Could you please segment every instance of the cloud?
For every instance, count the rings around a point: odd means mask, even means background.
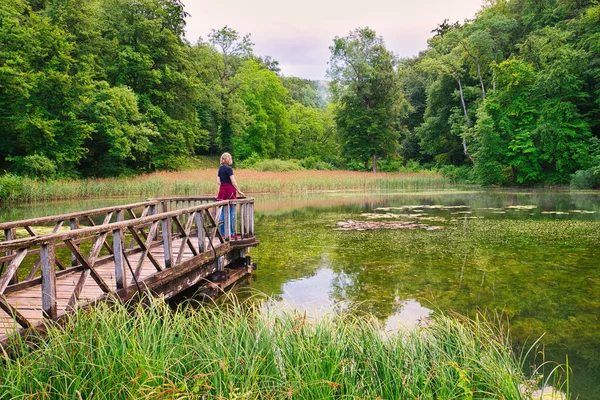
[[[230,0],[226,3],[191,1],[186,2],[186,10],[192,15],[188,20],[186,37],[193,42],[200,36],[206,38],[211,29],[218,29],[226,25],[243,34],[250,33],[255,44],[255,54],[268,55],[279,61],[284,74],[314,79],[323,79],[329,58],[329,48],[335,36],[345,36],[355,28],[369,26],[384,38],[389,49],[402,57],[414,56],[425,49],[432,30],[445,19],[462,22],[465,18],[471,18],[481,6],[481,0],[395,0],[371,0],[367,3],[357,0],[304,0],[300,2],[283,2],[279,0]]]

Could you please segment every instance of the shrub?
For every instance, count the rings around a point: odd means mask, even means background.
[[[250,157],[247,158],[238,162],[237,163],[234,159],[234,163],[237,168],[248,169],[253,169],[254,165],[262,161],[261,157],[255,152],[253,152]]]
[[[19,156],[10,158],[8,159],[14,163],[14,171],[20,175],[24,175],[45,180],[49,179],[55,176],[57,169],[56,164],[51,160],[45,156],[40,154],[33,154],[23,157]]]
[[[299,161],[303,168],[311,170],[334,170],[335,168],[333,165],[318,158],[319,157],[312,156]]]
[[[24,189],[24,185],[23,178],[12,174],[5,174],[0,177],[0,200],[10,200],[17,199],[22,193]]]
[[[403,164],[401,160],[379,160],[377,163],[377,170],[380,172],[398,172],[402,170],[403,168]]]
[[[473,182],[473,171],[471,167],[464,165],[462,166],[446,165],[439,168],[439,172],[447,178],[450,179],[454,182]]]
[[[600,174],[597,168],[591,168],[584,170],[580,170],[574,173],[571,178],[570,185],[570,189],[594,189],[600,187]]]
[[[258,171],[281,172],[297,171],[304,170],[304,169],[298,160],[284,160],[274,159],[272,160],[266,160],[260,161],[254,164],[251,169]]]

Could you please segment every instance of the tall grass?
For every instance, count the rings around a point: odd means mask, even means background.
[[[209,194],[218,192],[215,169],[208,170],[191,170],[175,172],[160,172],[134,177],[99,179],[40,181],[24,178],[18,193],[5,195],[5,199],[30,202],[52,200],[95,198],[111,196],[156,196]],[[279,193],[283,192],[294,193],[312,191],[337,190],[415,190],[442,189],[452,185],[454,181],[434,172],[404,173],[377,173],[342,171],[320,171],[262,172],[250,170],[236,170],[235,174],[242,191],[250,193]]]
[[[147,306],[139,305],[131,309],[120,305],[110,308],[106,305],[76,314],[63,329],[51,328],[46,339],[32,349],[16,341],[23,354],[17,359],[4,358],[5,367],[0,379],[0,397],[15,399],[35,398],[70,399],[87,398],[120,399],[154,398],[159,399],[338,399],[342,398],[385,399],[477,399],[489,398],[522,399],[520,386],[528,383],[502,332],[485,321],[439,315],[431,325],[396,334],[384,334],[376,320],[340,315],[313,320],[297,313],[238,304],[179,309],[176,313],[158,299]]]

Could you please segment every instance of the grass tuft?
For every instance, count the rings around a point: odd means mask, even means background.
[[[113,306],[101,305],[95,309],[77,312],[62,329],[51,328],[46,339],[29,350],[19,341],[23,353],[19,359],[4,358],[4,371],[0,380],[0,397],[14,399],[35,398],[182,399],[320,399],[363,398],[406,399],[410,398],[443,399],[523,398],[520,387],[528,383],[501,330],[481,319],[471,320],[463,317],[443,315],[437,316],[430,325],[391,335],[384,334],[377,320],[349,315],[330,315],[317,319],[310,319],[301,314],[252,303],[180,308],[175,312],[159,300],[152,300],[149,306],[137,305],[132,310],[122,305]]]

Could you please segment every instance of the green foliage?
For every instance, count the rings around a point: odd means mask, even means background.
[[[0,175],[0,201],[9,200],[20,199],[22,192],[23,194],[24,186],[23,179],[19,176],[8,173],[4,173],[6,174]]]
[[[14,169],[16,173],[44,180],[49,179],[55,176],[57,168],[54,162],[43,155],[37,154],[34,154],[23,157],[16,157],[8,159],[14,163]]]
[[[592,138],[600,136],[600,105],[598,98],[599,65],[600,11],[595,2],[572,2],[515,0],[488,3],[472,21],[454,25],[444,21],[429,42],[429,48],[414,59],[403,62],[402,80],[410,95],[409,99],[415,106],[408,128],[411,132],[403,140],[403,157],[445,164],[461,165],[464,161],[463,152],[468,150],[473,158],[475,179],[485,185],[499,184],[510,185],[564,184],[575,171],[586,169],[591,163],[590,145]]]
[[[300,160],[300,164],[301,164],[303,168],[311,170],[333,170],[336,168],[331,164],[321,160],[315,156],[311,156]]]
[[[468,183],[473,182],[473,177],[474,173],[473,168],[467,165],[458,166],[450,165],[444,165],[437,170],[445,177],[449,179],[454,183]]]
[[[251,166],[252,169],[258,171],[281,172],[300,171],[305,169],[299,161],[295,160],[288,160],[270,159],[268,160],[258,161]]]
[[[150,300],[148,305],[135,306],[131,309],[119,304],[112,307],[103,304],[93,311],[79,312],[61,327],[49,327],[48,336],[37,349],[18,342],[14,344],[23,355],[17,360],[2,358],[5,365],[2,392],[13,399],[43,393],[50,397],[64,396],[89,398],[98,393],[108,399],[127,398],[225,398],[236,399],[277,398],[327,399],[346,398],[486,398],[491,393],[505,399],[520,399],[519,385],[529,387],[527,380],[508,344],[505,332],[483,318],[470,320],[466,317],[438,315],[430,326],[390,334],[383,331],[376,319],[342,314],[312,319],[295,312],[278,309],[272,304],[230,302],[220,306],[196,306],[173,310],[159,300]]]
[[[597,168],[592,168],[585,170],[579,170],[574,173],[571,178],[570,183],[570,188],[573,189],[585,190],[586,189],[596,189],[600,187],[600,175],[598,172]]]
[[[383,39],[369,28],[358,28],[342,38],[336,37],[333,46],[330,47],[331,55],[328,75],[332,78],[331,89],[334,99],[340,104],[335,113],[335,118],[342,142],[342,152],[347,158],[360,161],[367,165],[369,161],[373,161],[372,170],[377,171],[376,161],[378,156],[384,157],[395,153],[398,147],[399,131],[399,117],[408,110],[403,105],[404,100],[400,93],[395,68],[396,61],[394,55],[386,49]]]
[[[324,108],[326,105],[326,98],[323,87],[320,81],[316,81],[294,77],[282,77],[281,79],[283,84],[288,91],[288,95],[293,102],[297,102],[306,107],[315,108]]]

